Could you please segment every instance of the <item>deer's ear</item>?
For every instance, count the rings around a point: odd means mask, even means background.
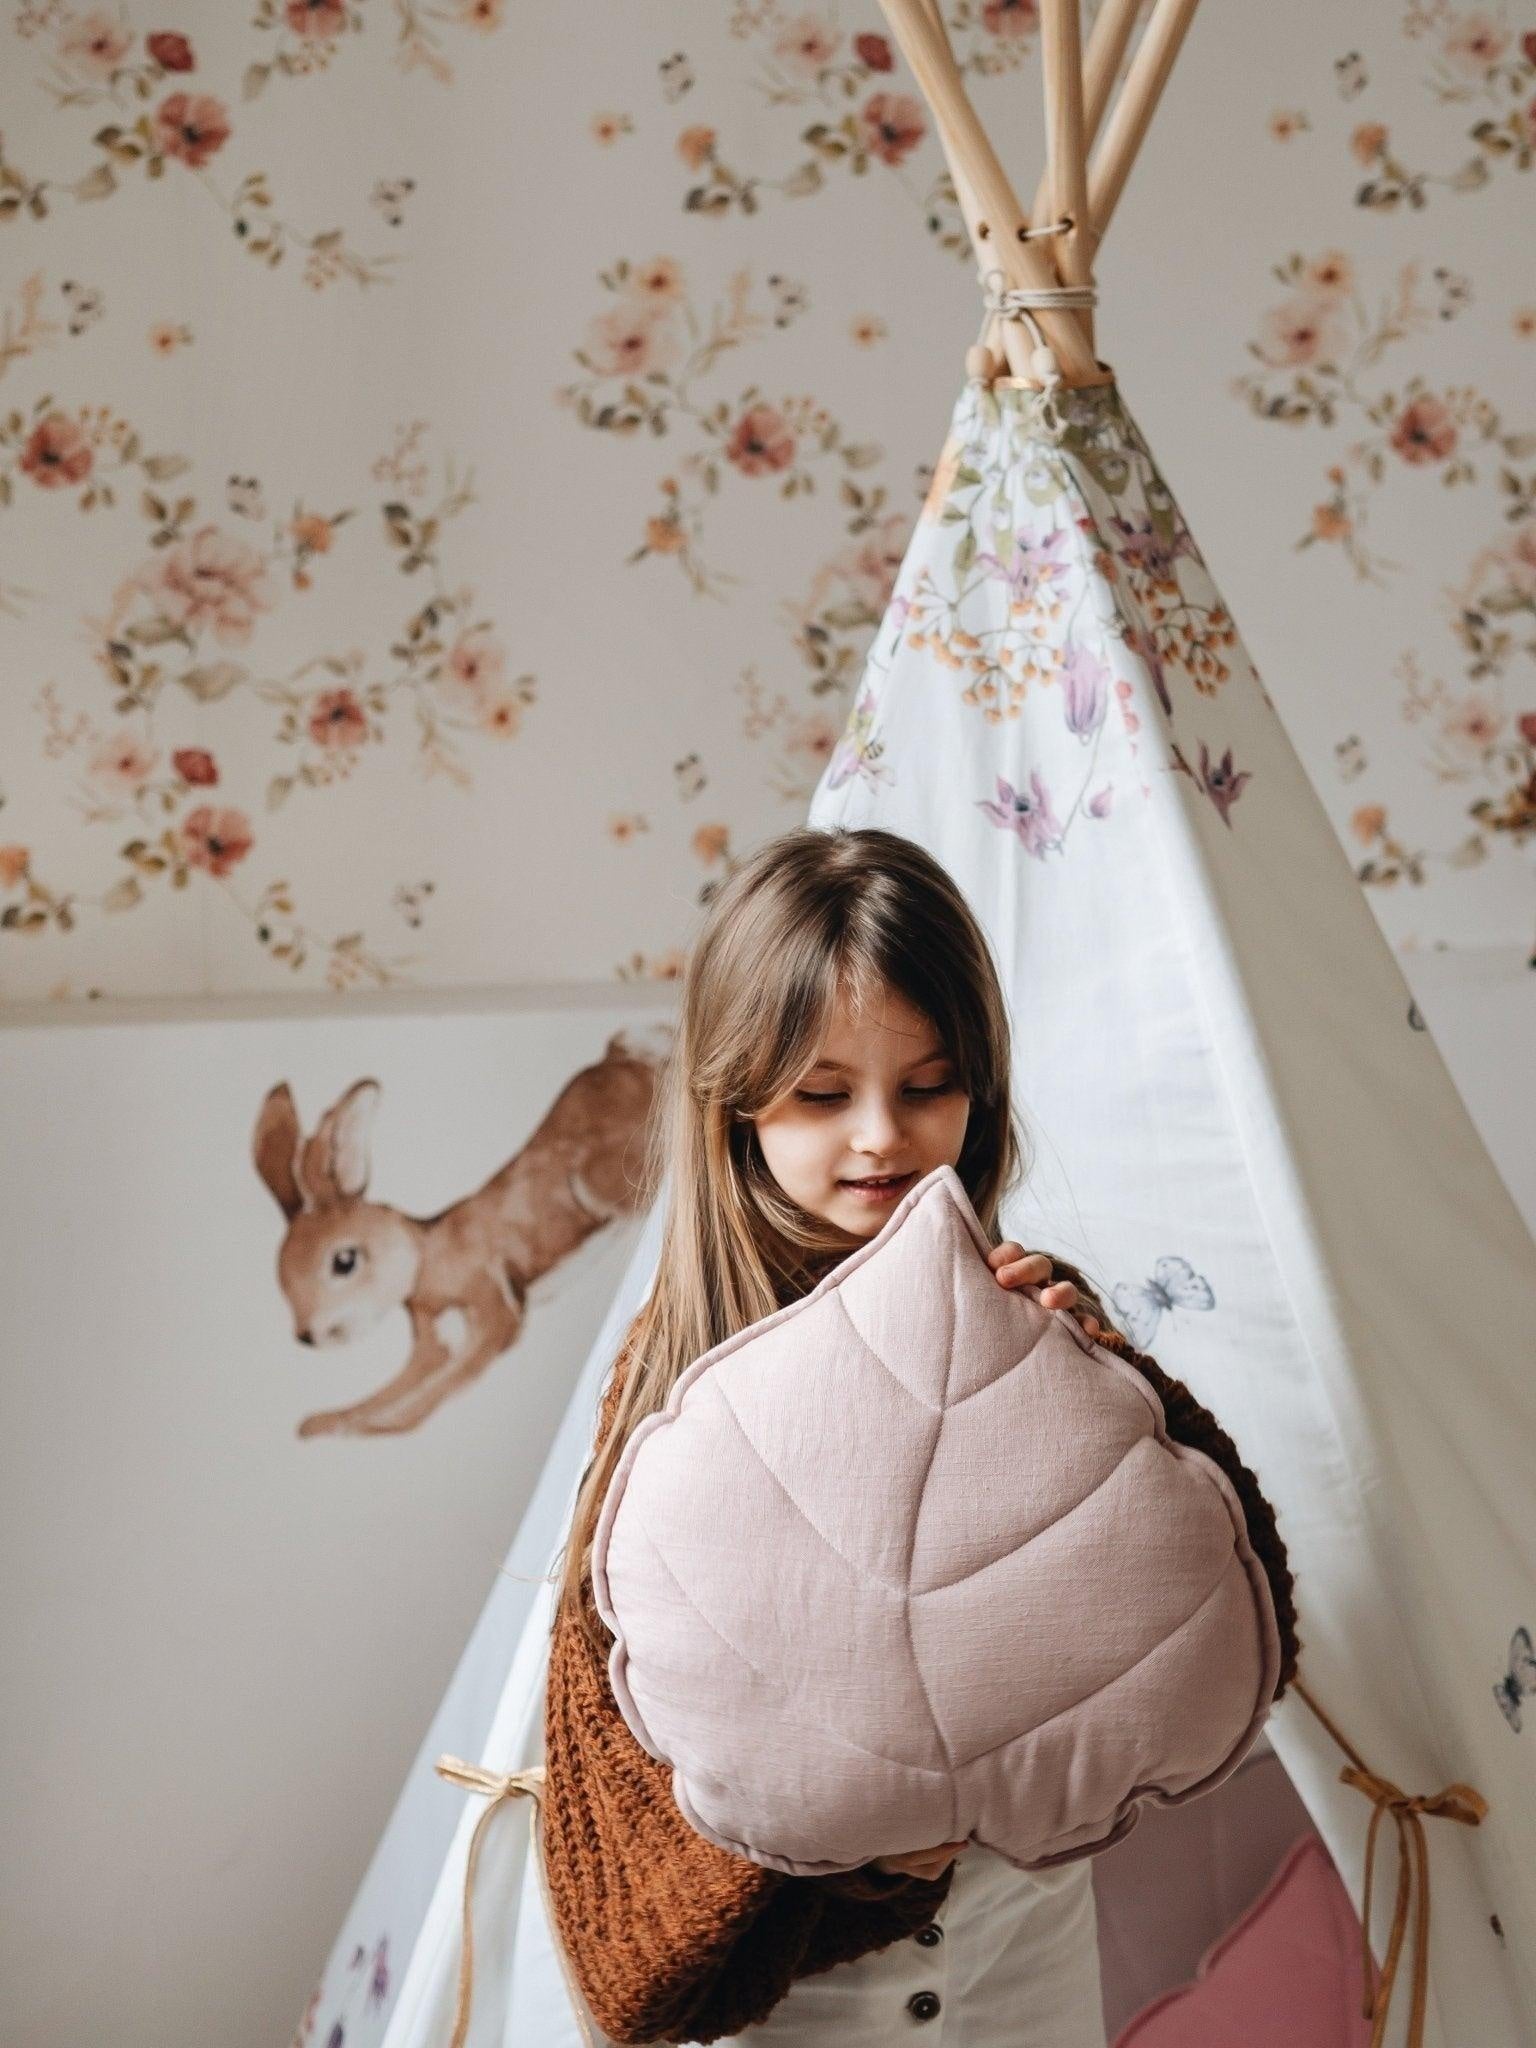
[[[366,1187],[370,1168],[369,1144],[372,1122],[381,1089],[375,1080],[365,1079],[354,1083],[325,1114],[305,1147],[298,1177],[309,1200],[315,1204],[360,1198]]]
[[[304,1204],[296,1173],[300,1131],[295,1104],[287,1082],[276,1084],[262,1101],[253,1136],[253,1158],[258,1173],[273,1195],[286,1217],[291,1219]]]

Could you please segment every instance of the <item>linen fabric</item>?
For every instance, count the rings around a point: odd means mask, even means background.
[[[1064,1313],[1000,1286],[985,1260],[989,1242],[952,1167],[942,1165],[910,1189],[882,1229],[804,1296],[698,1358],[626,1443],[597,1524],[591,1572],[595,1606],[614,1638],[608,1667],[614,1699],[638,1743],[671,1770],[677,1810],[711,1843],[797,1877],[834,1874],[927,1840],[972,1839],[1026,1870],[1088,1855],[1125,1835],[1147,1798],[1172,1804],[1218,1785],[1256,1740],[1281,1678],[1281,1639],[1274,1602],[1233,1484],[1210,1456],[1170,1439],[1160,1400],[1146,1378]]]

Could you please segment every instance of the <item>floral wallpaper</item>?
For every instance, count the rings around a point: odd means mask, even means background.
[[[254,0],[244,9],[27,0],[0,21],[0,992],[8,1003],[675,977],[695,912],[745,849],[797,819],[850,719],[859,672],[916,518],[952,491],[939,448],[979,306],[943,159],[874,4],[600,5],[594,18],[500,0]],[[1309,1],[1278,16],[1245,0],[1201,14],[1101,260],[1099,333],[1392,941],[1531,948],[1536,839],[1536,21],[1515,9]],[[1027,193],[1041,149],[1035,0],[946,0],[970,88]],[[1039,684],[1023,628],[995,714]]]

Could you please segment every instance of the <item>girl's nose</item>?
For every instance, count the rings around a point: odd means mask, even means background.
[[[864,1106],[857,1121],[858,1138],[866,1150],[882,1153],[889,1152],[901,1143],[902,1123],[899,1113],[886,1103],[871,1103]]]

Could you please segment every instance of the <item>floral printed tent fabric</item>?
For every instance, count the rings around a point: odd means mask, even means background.
[[[1083,166],[1137,14],[1134,0],[1105,0],[1081,66],[1074,6],[1045,6],[1051,218],[1074,222],[1043,269],[925,0],[887,0],[893,27],[938,119],[983,269],[996,254],[989,333],[1018,375],[979,348],[844,735],[811,805],[811,823],[884,826],[925,844],[961,882],[988,930],[1012,1006],[1018,1090],[1037,1154],[1008,1232],[1077,1260],[1106,1282],[1123,1325],[1223,1417],[1277,1505],[1298,1581],[1305,1685],[1271,1720],[1272,1741],[1358,1901],[1370,1822],[1388,1866],[1370,1914],[1373,1949],[1407,1980],[1412,1942],[1394,1957],[1393,1876],[1424,1834],[1434,1878],[1427,1979],[1380,2009],[1375,2036],[1444,2047],[1515,2048],[1536,2037],[1536,1787],[1527,1756],[1536,1527],[1526,1509],[1536,1420],[1536,1267],[1529,1234],[1479,1139],[1154,458],[1091,348],[1089,263],[1192,10],[1191,0],[1158,0],[1088,178]],[[444,1706],[336,1953],[336,1975],[387,1920],[404,1976],[374,2036],[397,2048],[447,2041],[454,2007],[463,1869],[472,1822],[425,1774],[443,1746],[478,1755],[497,1773],[536,1763],[549,1587],[498,1593]],[[489,1831],[477,1883],[473,2044],[578,2040],[527,1862],[528,1830],[507,1817]],[[562,1539],[601,1381],[654,1264],[655,1214],[581,1380],[512,1561],[523,1574],[548,1569]],[[1358,1755],[1342,1776],[1340,1746],[1307,1702],[1323,1703]],[[1458,1810],[1446,1787],[1480,1792],[1487,1814]]]

